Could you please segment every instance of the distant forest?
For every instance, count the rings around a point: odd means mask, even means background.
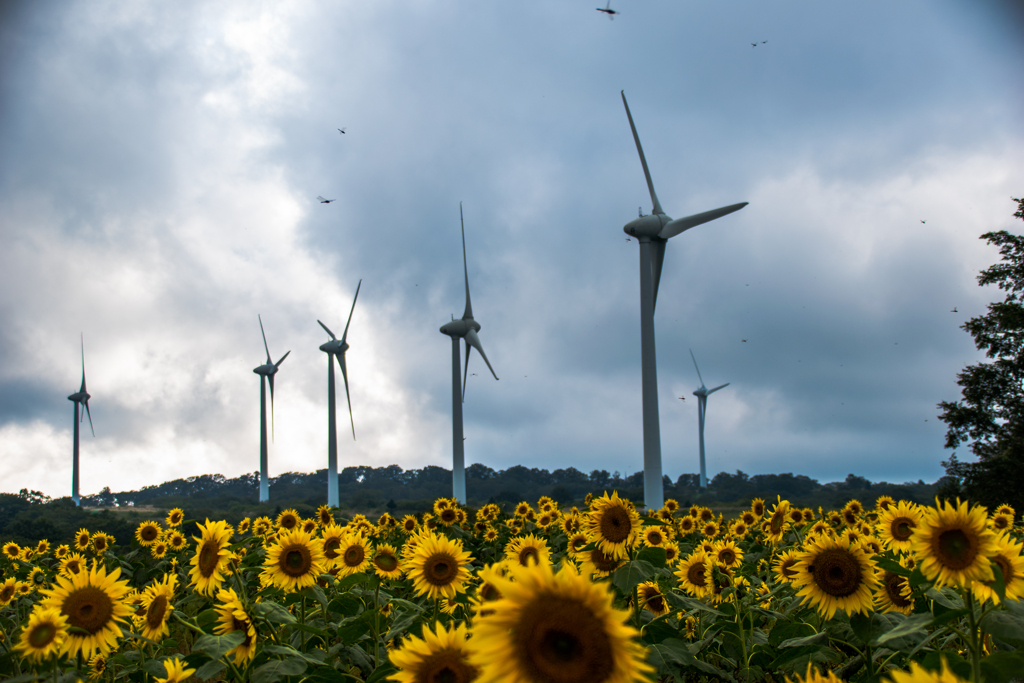
[[[231,479],[217,473],[179,479],[136,491],[112,492],[106,487],[97,495],[81,497],[82,508],[76,508],[68,497],[53,500],[41,493],[24,489],[18,494],[0,494],[0,541],[35,542],[44,537],[54,543],[68,542],[79,528],[108,531],[123,544],[130,544],[135,527],[142,520],[162,517],[147,508],[165,511],[177,506],[184,509],[189,520],[225,519],[233,523],[246,516],[272,515],[291,507],[304,517],[312,517],[317,507],[326,502],[327,470],[313,473],[287,473],[270,480],[270,503],[258,504],[259,478],[258,472]],[[739,471],[715,475],[704,492],[698,488],[698,474],[682,474],[676,481],[663,477],[665,498],[675,498],[684,508],[697,503],[722,510],[748,507],[753,497],[773,501],[778,495],[802,507],[837,509],[854,497],[870,508],[881,494],[925,504],[932,502],[944,481],[895,484],[871,481],[851,473],[844,481],[823,484],[806,476],[789,473],[751,475]],[[643,499],[643,472],[624,477],[618,471],[594,470],[588,474],[573,468],[549,470],[516,466],[497,471],[480,463],[466,467],[467,495],[470,508],[492,501],[508,508],[523,500],[533,503],[544,494],[566,506],[581,505],[587,493],[599,494],[614,491],[640,504]],[[341,515],[361,513],[378,515],[385,511],[400,514],[425,512],[436,498],[451,495],[452,471],[434,466],[408,470],[392,465],[385,467],[348,467],[338,474]]]

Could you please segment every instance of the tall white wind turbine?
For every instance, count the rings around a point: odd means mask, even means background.
[[[462,404],[464,400],[466,379],[470,354],[473,347],[477,350],[496,379],[498,379],[483,349],[477,333],[482,327],[473,317],[469,289],[462,205],[460,201],[460,222],[462,226],[462,239],[466,296],[466,304],[464,314],[459,320],[453,320],[440,328],[440,332],[451,337],[452,346],[453,416],[453,496],[461,504],[465,504],[466,500]],[[459,375],[461,360],[459,339],[465,339],[466,359],[461,386]]]
[[[642,216],[624,226],[624,232],[636,238],[640,246],[640,286],[643,425],[644,449],[644,502],[648,509],[661,509],[664,499],[657,388],[654,317],[655,308],[667,241],[688,229],[742,209],[747,201],[674,220],[664,213],[658,200],[638,135],[623,91],[622,98],[644,172],[653,205],[652,215]]]
[[[79,425],[83,418],[88,415],[91,431],[95,438],[95,434],[88,404],[90,396],[86,389],[86,382],[84,362],[84,334],[81,338],[82,372],[82,379],[79,391],[67,397],[74,403],[73,442],[72,500],[76,506],[80,506],[79,477]],[[84,411],[80,417],[79,404],[84,405]]]
[[[699,415],[699,434],[700,480],[699,484],[701,489],[707,489],[707,482],[705,460],[704,431],[707,397],[711,394],[731,384],[727,383],[710,390],[707,389],[704,384],[691,349],[690,352],[702,386],[692,393],[698,397]]]
[[[267,356],[265,364],[256,368],[252,371],[261,376],[260,437],[260,478],[259,503],[269,502],[269,489],[266,417],[266,387],[269,380],[271,408],[271,425],[273,431],[273,412],[274,378],[282,362],[290,353],[290,349],[277,363],[272,362],[260,316],[258,315],[259,322]]]
[[[333,361],[335,357],[342,371],[348,403],[353,439],[355,441],[354,423],[349,392],[345,354],[349,347],[346,341],[350,322],[361,284],[360,280],[355,294],[350,312],[342,338],[338,340],[328,327],[318,320],[318,322],[332,339],[318,348],[328,354],[328,420],[329,424],[328,439],[328,505],[336,508],[339,504],[339,495],[337,461],[336,411],[335,404],[335,379]]]

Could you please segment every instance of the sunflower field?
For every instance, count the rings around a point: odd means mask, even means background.
[[[1024,675],[1024,555],[1014,511],[1006,505],[993,512],[959,501],[923,506],[882,496],[870,510],[854,499],[841,510],[800,509],[779,498],[768,507],[760,498],[736,518],[727,520],[705,507],[682,508],[674,501],[645,515],[615,493],[587,499],[584,509],[562,510],[548,497],[504,511],[492,504],[473,511],[445,498],[419,516],[340,519],[325,505],[312,520],[286,509],[276,519],[204,520],[190,539],[180,531],[190,521],[180,508],[138,526],[131,547],[119,547],[101,530],[80,529],[72,545],[4,543],[0,563],[0,676],[9,681],[182,681],[186,680],[447,683],[625,683],[633,681],[967,681],[1001,683]]]

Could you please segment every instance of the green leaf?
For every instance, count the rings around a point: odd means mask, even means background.
[[[677,638],[680,634],[680,629],[670,624],[664,619],[657,619],[644,626],[642,632],[643,634],[642,639],[645,644],[654,644],[659,643],[668,638]]]
[[[224,654],[238,646],[245,640],[245,635],[240,631],[234,631],[224,635],[204,635],[196,640],[193,646],[193,651],[197,651],[204,652],[213,659],[220,659]]]
[[[926,597],[947,608],[953,610],[959,610],[964,608],[963,601],[957,596],[951,592],[947,592],[931,586],[925,593]]]
[[[1024,652],[1018,651],[999,651],[981,660],[981,667],[985,683],[1008,683],[1019,676],[1021,671],[1024,671]]]
[[[287,676],[299,675],[305,672],[307,666],[305,662],[300,659],[293,658],[285,660],[272,660],[260,666],[253,671],[250,679],[252,683],[275,683],[283,678]]]
[[[893,574],[900,576],[909,578],[913,574],[912,570],[902,566],[895,560],[882,556],[876,556],[875,561],[879,567]]]
[[[670,663],[686,665],[694,661],[694,658],[686,644],[682,641],[677,639],[668,639],[659,643],[648,646],[648,660],[651,665],[657,668],[660,673],[668,673]]]
[[[616,570],[613,574],[612,583],[621,590],[624,595],[631,595],[637,585],[647,580],[656,575],[655,567],[648,562],[643,560],[634,560]]]
[[[373,669],[373,664],[366,652],[360,648],[355,646],[349,646],[344,648],[345,651],[349,656],[352,661],[364,671],[369,671]]]
[[[784,641],[779,644],[778,648],[781,649],[801,647],[818,644],[818,643],[827,642],[828,635],[824,632],[820,632],[808,636],[792,638]]]
[[[674,607],[687,611],[697,610],[724,617],[723,613],[701,601],[690,597],[681,595],[673,591],[669,591],[664,594],[666,598]]]
[[[994,611],[987,614],[980,622],[981,629],[994,637],[1018,648],[1024,648],[1024,619],[1008,612],[1000,611]]]
[[[269,600],[265,600],[254,604],[254,609],[257,614],[268,621],[273,623],[288,624],[296,623],[297,619],[283,606],[278,603]]]
[[[206,680],[216,677],[228,667],[221,659],[215,659],[208,662],[196,670],[195,676],[201,679]]]
[[[350,594],[343,594],[330,601],[327,607],[328,613],[336,614],[347,617],[355,616],[363,607],[362,601]]]
[[[1002,569],[998,563],[990,559],[994,580],[990,586],[1000,598],[1000,602],[1006,602],[1005,581]]]
[[[196,617],[196,622],[200,628],[206,629],[212,626],[217,621],[219,614],[213,609],[207,609],[200,612]]]
[[[331,638],[331,634],[324,630],[308,624],[295,623],[291,625],[291,628],[308,633],[319,636],[326,640]]]
[[[284,655],[293,658],[299,658],[315,666],[320,666],[324,661],[308,654],[303,653],[289,646],[271,645],[267,645],[263,650],[268,653]],[[322,651],[313,651],[319,652],[323,655]]]
[[[328,603],[326,596],[323,591],[319,586],[314,584],[303,589],[302,594],[307,597],[314,599],[320,604],[322,608],[326,608]]]
[[[370,580],[369,574],[361,573],[352,574],[338,581],[336,585],[336,590],[340,593],[358,584],[368,584]]]
[[[903,620],[891,629],[877,636],[872,644],[877,646],[904,637],[919,637],[926,636],[928,632],[926,629],[932,625],[932,618],[930,614],[924,613],[912,615]]]
[[[6,683],[26,683],[43,680],[43,674],[27,673],[6,680]]]
[[[647,562],[656,568],[662,568],[666,567],[667,554],[664,548],[656,547],[645,547],[638,552],[636,556],[636,560]]]
[[[387,662],[377,667],[369,677],[366,683],[379,683],[386,680],[391,674],[395,673],[398,669],[389,662]]]
[[[167,677],[167,672],[163,661],[158,659],[149,659],[142,668],[153,677],[162,678]]]
[[[813,627],[808,623],[797,621],[798,622],[780,623],[773,628],[769,636],[769,643],[773,648],[778,648],[782,642],[792,639],[817,635]]]

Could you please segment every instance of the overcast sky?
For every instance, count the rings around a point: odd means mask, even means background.
[[[357,442],[349,434],[343,388],[339,399],[339,465],[451,466],[451,346],[438,328],[465,307],[458,211],[463,201],[470,286],[481,340],[500,382],[472,355],[465,407],[466,464],[639,471],[642,467],[638,246],[621,228],[652,205],[619,93],[625,89],[662,205],[675,218],[746,200],[747,208],[670,240],[655,314],[663,467],[670,478],[699,469],[695,356],[708,387],[732,383],[709,398],[706,431],[708,471],[793,472],[832,482],[853,473],[878,481],[936,480],[948,455],[936,403],[961,397],[955,374],[983,357],[960,326],[1002,296],[975,280],[1000,254],[978,236],[992,230],[1022,231],[1011,198],[1024,195],[1024,22],[1009,2],[757,0],[613,0],[614,21],[595,11],[596,1],[88,2],[5,2],[0,13],[0,489],[70,494],[73,404],[81,376],[78,336],[82,333],[95,436],[82,436],[81,492],[118,491],[215,471],[231,477],[259,469],[259,378],[251,370],[266,360],[256,314],[261,314],[273,360],[292,350],[277,376],[270,474],[326,468],[326,370],[319,319],[340,335],[359,279],[363,283],[349,333],[348,368]]]

